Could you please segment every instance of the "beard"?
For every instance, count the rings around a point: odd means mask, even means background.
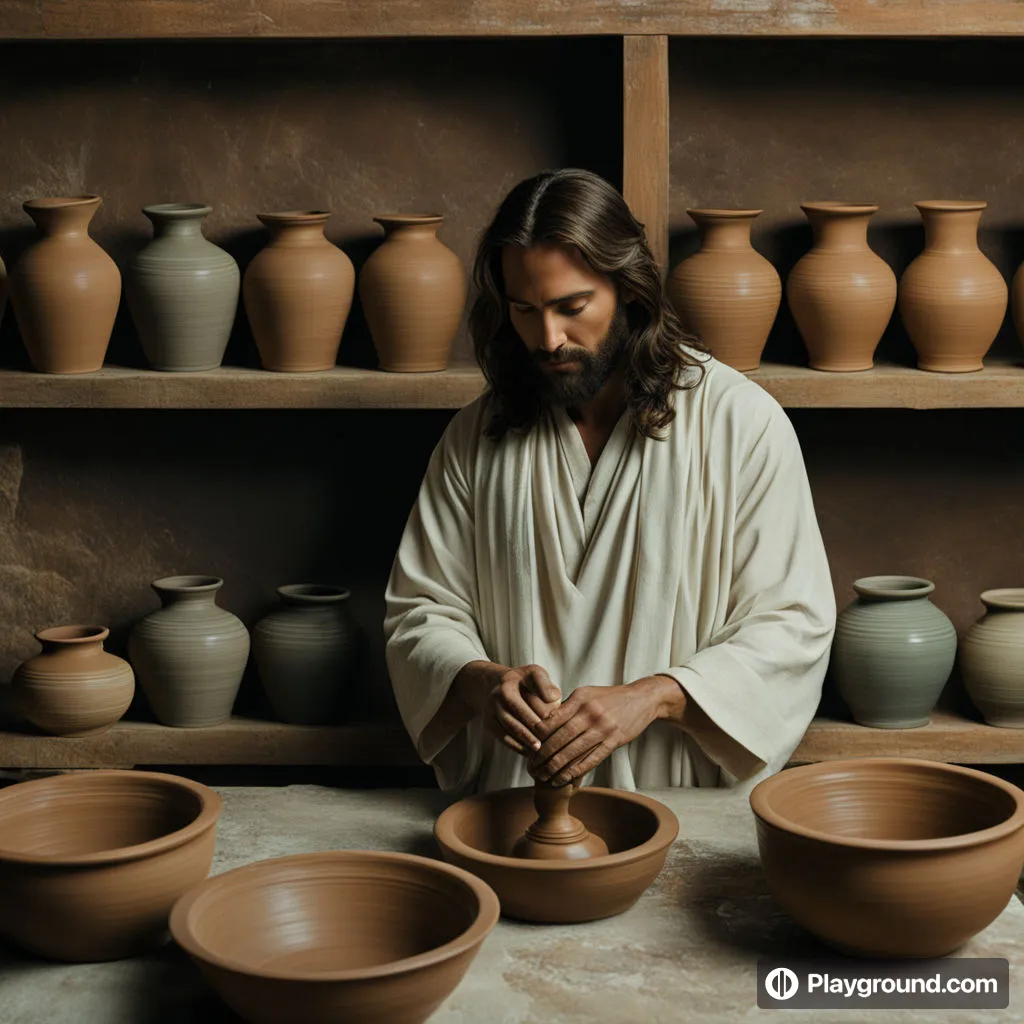
[[[545,406],[571,407],[585,403],[595,398],[622,362],[622,358],[631,333],[624,305],[620,303],[607,333],[595,352],[574,346],[564,345],[553,353],[539,350],[531,357],[539,379],[538,388],[541,401]],[[542,366],[578,362],[581,368],[577,371],[545,371]]]

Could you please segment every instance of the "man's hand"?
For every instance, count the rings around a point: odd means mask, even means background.
[[[611,686],[585,686],[577,688],[561,706],[542,719],[533,732],[543,741],[529,762],[529,771],[536,778],[560,786],[580,778],[595,768],[615,750],[641,734],[653,720],[678,718],[686,701],[685,695],[674,678],[664,676],[650,676],[625,685]]]

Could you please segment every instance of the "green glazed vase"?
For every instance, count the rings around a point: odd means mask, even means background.
[[[1024,728],[1024,588],[1008,588],[986,591],[979,596],[987,612],[966,631],[960,646],[959,659],[965,690],[988,724],[1008,728]]]

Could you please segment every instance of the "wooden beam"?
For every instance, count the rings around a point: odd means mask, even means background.
[[[635,217],[644,224],[649,246],[664,275],[667,269],[669,238],[669,111],[668,36],[627,35],[623,42],[623,193]]]

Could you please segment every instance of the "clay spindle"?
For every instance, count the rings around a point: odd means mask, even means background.
[[[569,802],[580,787],[575,783],[557,787],[548,782],[535,780],[534,803],[538,818],[517,841],[512,852],[513,856],[531,859],[581,859],[606,855],[609,851],[604,839],[590,833],[583,822],[569,814]]]

